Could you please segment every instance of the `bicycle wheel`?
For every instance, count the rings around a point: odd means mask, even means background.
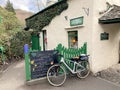
[[[78,63],[80,64],[84,67],[77,66],[76,71],[77,69],[77,77],[80,78],[85,78],[89,75],[90,71],[90,69],[89,62],[87,61],[82,61]]]
[[[66,78],[66,73],[64,69],[61,65],[56,64],[52,66],[48,69],[47,74],[47,79],[51,85],[56,86],[60,86],[65,82]]]

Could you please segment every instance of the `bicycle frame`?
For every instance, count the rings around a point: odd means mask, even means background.
[[[74,64],[73,69],[66,63],[63,57],[62,57],[60,61],[60,63],[63,63],[67,68],[67,70],[68,68],[70,72],[74,74],[78,73],[77,72],[76,70],[75,72],[76,67],[78,66],[82,68],[83,68],[81,71],[85,71],[84,70],[84,67],[80,64],[75,61],[68,60],[70,61],[68,62],[74,63],[73,66]]]

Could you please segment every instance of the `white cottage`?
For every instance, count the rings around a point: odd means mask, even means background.
[[[40,31],[40,44],[42,48],[42,50],[47,50],[55,48],[59,43],[60,43],[66,47],[74,48],[78,48],[82,46],[86,41],[87,43],[87,53],[90,54],[90,63],[91,71],[94,73],[98,72],[109,67],[113,65],[118,64],[120,58],[119,54],[120,48],[120,0],[113,0],[115,1],[109,0],[58,0],[60,1],[48,7],[34,15],[26,19],[26,24],[27,28],[29,28]],[[44,15],[49,16],[43,20],[45,21],[42,21]],[[55,15],[54,11],[57,10],[58,13]],[[52,21],[48,18],[51,17]],[[60,7],[61,9],[63,7],[63,8],[60,12]],[[48,14],[43,14],[45,12]],[[49,10],[51,10],[50,14]],[[49,23],[45,23],[48,22],[49,20]],[[58,10],[56,8],[57,6]],[[64,6],[60,6],[61,5],[62,5]]]

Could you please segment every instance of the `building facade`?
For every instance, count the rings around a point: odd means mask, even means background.
[[[118,0],[73,0],[67,0],[68,6],[67,10],[64,11],[59,15],[52,19],[52,20],[49,25],[45,26],[42,30],[40,34],[41,37],[44,37],[42,38],[40,38],[40,44],[42,48],[42,50],[46,50],[53,49],[60,43],[66,47],[73,48],[78,48],[82,46],[86,41],[87,43],[87,53],[90,54],[90,63],[91,71],[94,73],[96,73],[113,65],[118,64],[119,60],[120,42],[120,17],[115,17],[112,18],[118,19],[111,22],[108,21],[112,20],[114,19],[106,19],[102,21],[108,22],[110,23],[102,23],[100,20],[100,18],[105,17],[106,14],[108,14],[108,18],[111,10],[114,9],[114,5],[120,6],[120,1]],[[120,15],[120,13],[116,13],[119,14],[118,16]]]

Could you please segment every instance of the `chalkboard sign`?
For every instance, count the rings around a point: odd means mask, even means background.
[[[52,60],[54,63],[53,54],[55,51],[54,50],[50,50],[48,51],[43,51],[31,52],[30,55],[31,69],[31,79],[42,78],[40,77],[45,77],[50,66],[52,65],[50,64]]]

